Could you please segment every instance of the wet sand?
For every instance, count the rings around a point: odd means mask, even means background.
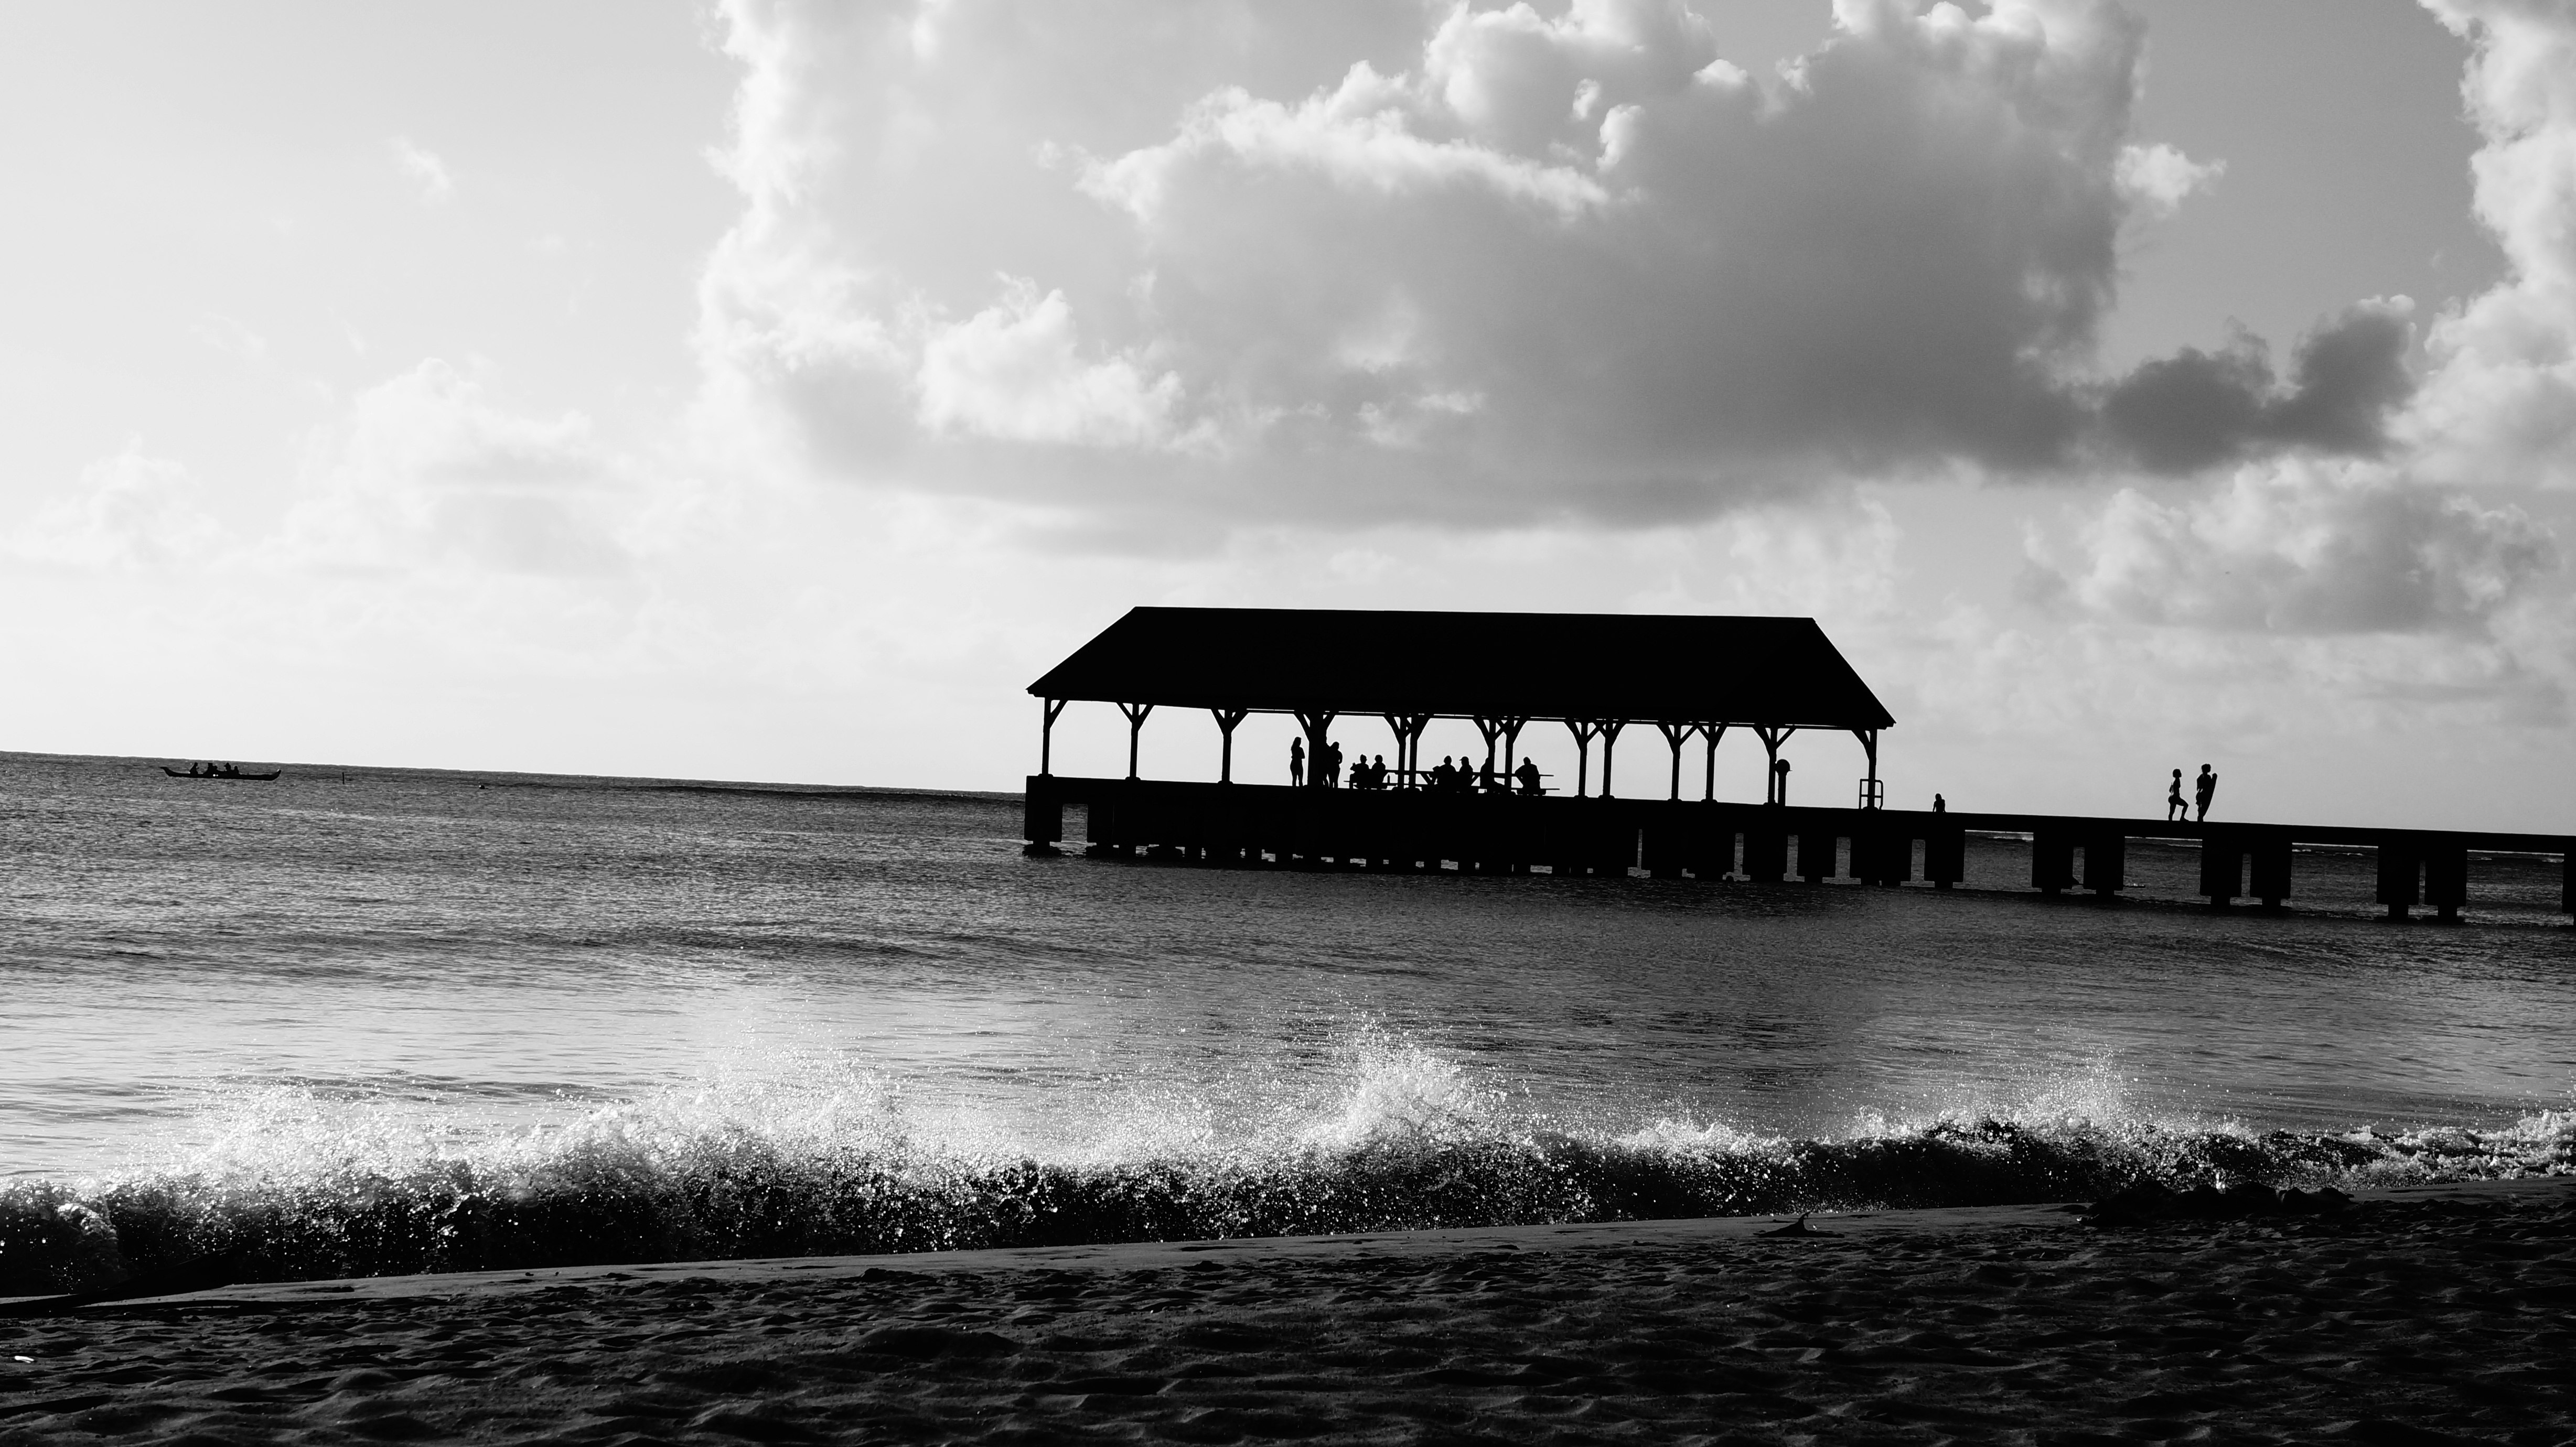
[[[563,1270],[242,1287],[150,1300],[0,1305],[0,1441],[321,1442],[408,1440],[639,1442],[1293,1440],[1333,1442],[2576,1441],[2576,1178],[2381,1193],[2338,1215],[2098,1229],[2059,1208],[2025,1207],[1816,1217],[1817,1235],[1768,1235],[1780,1222],[1725,1220]]]

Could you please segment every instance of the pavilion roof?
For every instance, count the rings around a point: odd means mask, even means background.
[[[1811,617],[1777,617],[1136,607],[1028,688],[1037,697],[1211,709],[1716,723],[1844,729],[1885,728],[1895,721]]]

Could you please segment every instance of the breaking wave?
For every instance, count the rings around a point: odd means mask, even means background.
[[[403,1107],[278,1086],[230,1093],[208,1110],[199,1139],[173,1158],[109,1180],[19,1183],[0,1191],[0,1294],[205,1286],[232,1282],[614,1263],[1255,1236],[1850,1209],[2029,1203],[2097,1196],[2146,1180],[2173,1186],[2371,1184],[2576,1173],[2576,1111],[2540,1111],[2504,1128],[2314,1134],[2138,1119],[2083,1091],[1902,1121],[1867,1117],[1836,1138],[1783,1138],[1668,1117],[1625,1129],[1572,1125],[1527,1112],[1442,1053],[1373,1033],[1349,1046],[1328,1090],[1234,1120],[1191,1100],[1139,1101],[1041,1147],[988,1122],[923,1119],[886,1083],[855,1076],[812,1087],[701,1088],[592,1110],[545,1129],[474,1129]]]

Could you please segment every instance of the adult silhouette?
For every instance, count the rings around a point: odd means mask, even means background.
[[[2217,777],[2214,770],[2205,762],[2201,767],[2194,787],[2199,820],[2205,821],[2217,784]]]
[[[1540,794],[1542,777],[1534,762],[1524,757],[1514,774],[1520,784],[1520,792],[1526,795],[1535,796]]]
[[[1291,776],[1292,787],[1301,787],[1304,781],[1305,749],[1303,739],[1292,739],[1289,755],[1289,769]]]
[[[2182,771],[2177,768],[2172,770],[2168,794],[2168,823],[2178,818],[2186,821],[2190,819],[2190,808],[2185,799]]]
[[[1946,813],[1946,801],[1943,795],[1936,792],[1932,807],[1934,813]]]
[[[1322,770],[1324,786],[1328,788],[1340,788],[1342,780],[1343,753],[1339,744],[1327,740],[1323,746]]]

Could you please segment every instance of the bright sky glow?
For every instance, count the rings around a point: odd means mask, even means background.
[[[1548,0],[1544,3],[677,3],[198,6],[168,2],[28,12],[0,64],[0,159],[19,196],[1,243],[0,748],[1010,789],[1035,762],[1033,676],[1134,603],[1790,612],[1816,615],[1899,717],[1885,754],[1894,803],[2157,812],[2166,770],[2215,762],[2238,816],[2566,829],[2576,662],[2576,11],[2560,0],[1900,3],[1896,0]],[[1156,715],[1148,773],[1213,775],[1214,726]],[[1117,766],[1124,725],[1074,710],[1059,766]],[[1799,739],[1801,780],[1859,773],[1856,746]]]

